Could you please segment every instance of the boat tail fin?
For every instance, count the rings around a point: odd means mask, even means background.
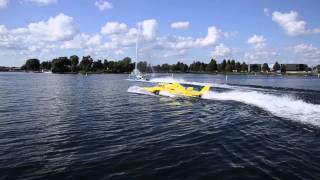
[[[208,85],[205,86],[201,89],[200,94],[202,95],[209,91],[210,90],[210,86]]]

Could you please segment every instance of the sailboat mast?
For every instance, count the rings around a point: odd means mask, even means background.
[[[138,24],[137,36],[136,41],[136,55],[135,59],[136,63],[135,64],[135,70],[139,69],[137,68],[138,60],[138,44],[139,38],[140,28],[140,24]]]

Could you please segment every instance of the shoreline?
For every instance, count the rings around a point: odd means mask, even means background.
[[[284,73],[266,72],[249,72],[251,73],[245,72],[215,72],[211,73],[205,72],[157,72],[153,74],[169,74],[167,75],[176,74],[199,74],[218,75],[254,75],[273,76],[286,76],[284,75],[291,76],[320,76],[320,73],[308,72],[288,72]],[[94,74],[130,74],[130,72],[121,73],[109,72],[72,72],[58,73],[54,73],[50,72],[50,74],[80,74],[84,75],[89,74],[87,75]],[[47,74],[49,73],[38,71],[0,71],[0,73],[25,73],[32,73],[43,74]],[[147,74],[152,74],[150,73],[144,73]]]

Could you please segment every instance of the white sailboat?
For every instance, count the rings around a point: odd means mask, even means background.
[[[141,81],[145,81],[149,80],[149,78],[138,70],[138,44],[140,31],[140,27],[138,24],[138,29],[136,43],[136,52],[135,63],[135,67],[134,69],[129,76],[129,80]]]

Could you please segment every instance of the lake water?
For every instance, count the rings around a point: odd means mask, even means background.
[[[245,76],[229,75],[227,79],[222,75],[204,75],[180,74],[170,78],[160,74],[149,82],[134,82],[126,80],[127,75],[118,75],[106,74],[85,76],[81,75],[40,74],[26,73],[0,73],[0,179],[242,179],[319,179],[320,172],[320,81],[317,77],[291,76]],[[197,86],[210,83],[214,88],[200,99],[175,98],[151,95],[143,91],[140,87],[153,85],[157,82],[177,82]]]

